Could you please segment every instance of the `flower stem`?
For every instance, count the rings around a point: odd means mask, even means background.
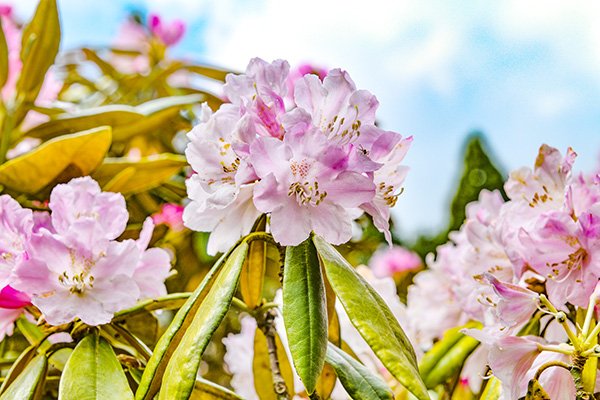
[[[276,313],[274,309],[268,309],[262,317],[257,315],[257,324],[266,337],[269,359],[272,373],[273,387],[278,400],[289,400],[290,398],[285,381],[281,373],[277,352],[277,348],[275,336],[276,333],[274,320],[275,322]]]

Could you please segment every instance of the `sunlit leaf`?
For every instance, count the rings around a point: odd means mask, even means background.
[[[221,322],[229,308],[234,294],[237,289],[242,266],[248,251],[248,246],[247,242],[242,242],[229,256],[223,268],[219,273],[213,285],[195,313],[194,318],[184,334],[179,345],[173,353],[167,365],[163,378],[159,394],[159,400],[182,399],[187,399],[192,392],[200,364],[202,356],[214,332]]]
[[[111,143],[111,127],[100,127],[86,131],[68,135],[64,135],[44,143],[32,151],[8,161],[0,166],[0,184],[20,192],[32,194],[36,193],[53,183],[65,182],[74,177],[88,175],[101,163]]]
[[[382,298],[375,291],[347,262],[331,245],[318,236],[314,236],[313,240],[323,264],[330,283],[353,324],[375,353],[392,375],[420,400],[429,400],[429,394],[418,372],[414,350],[402,329]]]
[[[261,400],[279,400],[274,390],[272,377],[272,373],[266,337],[261,330],[257,328],[255,332],[254,341],[254,355],[252,367],[254,378],[254,386],[258,395]],[[294,379],[293,371],[282,343],[276,332],[275,334],[275,342],[281,375],[284,380],[289,394],[294,392]]]
[[[96,334],[90,334],[82,339],[71,354],[61,377],[59,388],[59,400],[103,400],[107,399],[118,400],[128,400],[133,399],[133,394],[130,388],[125,374],[112,348],[105,339]]]
[[[46,357],[42,355],[39,355],[32,360],[8,387],[4,393],[0,396],[0,400],[32,400],[41,398],[48,365]]]

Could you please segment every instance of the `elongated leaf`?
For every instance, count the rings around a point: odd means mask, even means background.
[[[447,353],[465,336],[461,331],[462,329],[469,328],[480,328],[481,324],[472,322],[460,327],[452,328],[446,331],[441,339],[435,343],[433,347],[424,355],[419,364],[419,370],[422,377],[427,376]]]
[[[31,361],[0,397],[0,400],[32,400],[41,398],[43,387],[48,365],[46,357],[41,355],[39,355]]]
[[[255,241],[250,244],[248,256],[244,264],[240,280],[240,290],[244,301],[249,308],[254,308],[260,303],[261,299],[266,266],[267,243],[260,241]]]
[[[187,399],[192,392],[202,356],[214,332],[220,324],[230,306],[234,294],[237,288],[242,266],[247,254],[248,246],[247,242],[242,242],[227,259],[223,268],[219,273],[212,287],[196,312],[192,322],[183,336],[179,345],[173,353],[168,363],[164,374],[162,386],[159,393],[159,400],[182,399]]]
[[[196,312],[212,287],[228,255],[226,254],[220,258],[206,275],[201,283],[179,310],[165,332],[158,341],[154,349],[153,353],[146,366],[136,393],[136,400],[144,400],[153,399],[160,387],[167,364],[172,355],[192,321]]]
[[[173,124],[174,119],[178,117],[180,110],[184,107],[195,104],[202,100],[203,95],[193,95],[165,97],[135,106],[111,105],[88,109],[74,113],[66,113],[55,116],[49,121],[33,128],[24,135],[28,136],[46,139],[66,133],[88,129],[101,125],[112,126],[114,141],[121,141],[129,139],[132,135],[143,135],[158,131],[162,127]]]
[[[283,281],[283,314],[291,355],[297,372],[309,394],[313,392],[318,378],[323,368],[327,346],[327,315],[325,289],[317,252],[310,238],[297,246],[287,246],[286,252]]]
[[[258,395],[261,400],[278,400],[272,382],[272,371],[269,356],[266,337],[261,330],[257,328],[255,333],[254,342],[254,355],[252,368],[254,377],[254,386]],[[288,359],[287,354],[279,336],[275,332],[275,339],[280,371],[289,393],[295,393],[294,388],[294,377],[292,368]]]
[[[33,102],[37,97],[47,72],[50,67],[53,63],[58,52],[61,35],[58,11],[55,0],[41,0],[32,19],[27,25],[24,30],[22,36],[21,58],[23,65],[16,86],[17,92],[26,102]]]
[[[392,392],[381,378],[373,374],[363,365],[345,353],[340,349],[330,343],[327,348],[327,355],[326,359],[327,363],[333,367],[343,386],[352,399],[359,400],[394,399]]]
[[[59,400],[103,400],[107,399],[118,400],[128,400],[133,399],[133,394],[129,386],[124,372],[112,348],[105,339],[95,334],[90,334],[80,341],[72,353],[62,374],[59,387]]]
[[[198,378],[195,383],[194,388],[189,400],[243,400],[243,398],[239,396],[230,390],[214,383],[204,379]]]
[[[337,376],[333,367],[329,364],[325,363],[322,371],[317,381],[315,391],[320,399],[329,399],[335,387],[337,380]]]
[[[9,71],[8,54],[8,49],[3,27],[0,20],[0,87],[4,86],[7,80]]]
[[[465,335],[457,342],[445,353],[428,374],[422,376],[427,388],[433,388],[439,384],[443,383],[458,372],[466,359],[475,349],[480,343],[479,341],[469,336]]]
[[[324,266],[329,281],[353,324],[381,361],[395,378],[420,400],[428,400],[429,396],[426,388],[418,372],[414,350],[405,334],[386,304],[368,283],[363,279],[331,245],[318,236],[314,236],[313,241]]]
[[[500,380],[493,376],[485,381],[485,386],[478,400],[497,400],[501,398],[502,392],[502,384]]]
[[[38,192],[52,183],[67,181],[71,178],[90,174],[102,161],[111,143],[111,127],[100,127],[91,130],[62,136],[49,141],[30,152],[8,161],[0,166],[0,183],[11,189],[26,193],[33,194]]]
[[[224,70],[216,67],[211,66],[193,65],[187,65],[180,68],[194,73],[210,78],[221,81],[225,81],[225,78],[227,74],[231,73],[231,71]]]
[[[12,365],[5,378],[0,389],[0,394],[5,393],[7,389],[12,382],[17,378],[30,362],[37,354],[37,346],[30,346],[23,351]]]
[[[142,158],[137,161],[115,158],[107,158],[95,171],[92,176],[104,189],[129,194],[142,192],[156,187],[176,174],[187,164],[186,157],[174,154],[162,154]]]

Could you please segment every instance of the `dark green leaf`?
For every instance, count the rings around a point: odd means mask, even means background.
[[[323,367],[327,348],[327,317],[325,289],[317,252],[310,238],[297,246],[287,246],[286,251],[283,281],[283,315],[291,354],[296,370],[308,393],[313,393],[317,380]]]
[[[353,399],[358,400],[364,400],[387,399],[393,400],[394,396],[389,388],[382,379],[369,371],[369,369],[329,342],[327,350],[326,362],[333,367],[344,388]]]

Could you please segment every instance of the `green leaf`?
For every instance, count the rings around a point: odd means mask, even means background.
[[[402,329],[382,298],[375,291],[330,244],[318,236],[314,236],[313,241],[324,266],[327,277],[333,289],[348,315],[352,323],[392,375],[420,400],[429,400],[428,392],[418,372],[414,350]]]
[[[428,376],[440,361],[465,335],[461,331],[462,329],[471,328],[481,328],[481,323],[472,322],[462,326],[448,329],[440,340],[435,343],[431,349],[424,354],[419,364],[419,370],[422,377]]]
[[[51,120],[37,126],[26,132],[25,136],[35,137],[45,139],[55,137],[61,134],[87,129],[103,125],[111,126],[113,130],[113,141],[124,141],[135,135],[145,135],[153,133],[161,133],[161,128],[172,124],[179,114],[182,108],[198,103],[203,99],[202,95],[192,94],[194,95],[166,97],[144,103],[137,106],[111,105],[93,108],[73,113],[66,113],[53,116]]]
[[[427,388],[433,388],[439,384],[443,383],[459,372],[466,359],[477,347],[480,343],[479,341],[469,336],[463,335],[463,337],[457,342],[445,353],[428,374],[422,376]]]
[[[37,352],[37,346],[32,345],[24,350],[17,359],[12,365],[5,378],[0,388],[0,394],[3,394],[11,384],[21,373],[25,369],[32,359],[36,356]]]
[[[0,87],[4,86],[7,80],[9,71],[8,54],[8,49],[6,39],[2,25],[0,20]]]
[[[394,396],[390,389],[380,377],[375,375],[369,371],[369,369],[329,342],[327,349],[327,353],[326,362],[333,367],[344,388],[353,400],[363,400],[388,399],[393,400]]]
[[[218,260],[204,278],[201,283],[183,305],[177,313],[163,335],[159,339],[154,349],[153,353],[146,366],[136,393],[136,400],[146,400],[153,399],[160,387],[167,364],[193,319],[195,314],[215,282],[218,275],[228,257],[227,253]]]
[[[42,355],[39,355],[33,359],[10,385],[6,391],[0,396],[0,400],[13,400],[17,399],[22,400],[26,400],[41,399],[46,374],[48,365],[46,357]]]
[[[107,399],[118,400],[126,400],[133,399],[133,395],[124,372],[112,348],[105,339],[96,334],[90,334],[82,339],[73,351],[66,365],[60,380],[59,389],[59,400],[103,400]]]
[[[201,378],[197,378],[191,395],[188,400],[243,400],[243,398],[239,396],[230,390],[210,381]]]
[[[17,93],[24,101],[33,103],[37,97],[45,78],[47,71],[53,63],[58,52],[61,36],[58,10],[55,0],[41,0],[32,19],[23,31],[22,37],[21,58],[23,65],[16,86]]]
[[[40,191],[52,183],[64,182],[74,177],[89,175],[102,161],[111,143],[111,127],[100,127],[91,130],[63,136],[56,138],[45,143],[30,152],[8,161],[0,166],[0,184],[23,193],[34,194]]]
[[[492,376],[486,380],[485,386],[478,400],[497,400],[501,398],[502,392],[502,382],[494,376]]]
[[[160,185],[179,172],[187,164],[186,157],[179,155],[166,153],[142,158],[138,161],[134,161],[118,158],[107,158],[94,172],[92,176],[104,189],[125,194],[130,194],[142,192],[151,189]]]
[[[283,314],[291,355],[298,374],[309,394],[313,392],[318,378],[323,368],[327,346],[327,317],[325,288],[318,257],[316,249],[310,238],[296,246],[287,246],[286,251],[283,280]]]
[[[242,266],[247,254],[249,245],[243,241],[229,256],[212,287],[196,312],[193,320],[186,331],[179,345],[172,354],[165,371],[162,386],[159,393],[159,400],[182,399],[187,399],[192,392],[200,364],[202,356],[214,332],[220,324],[230,306],[234,294],[237,288]]]

